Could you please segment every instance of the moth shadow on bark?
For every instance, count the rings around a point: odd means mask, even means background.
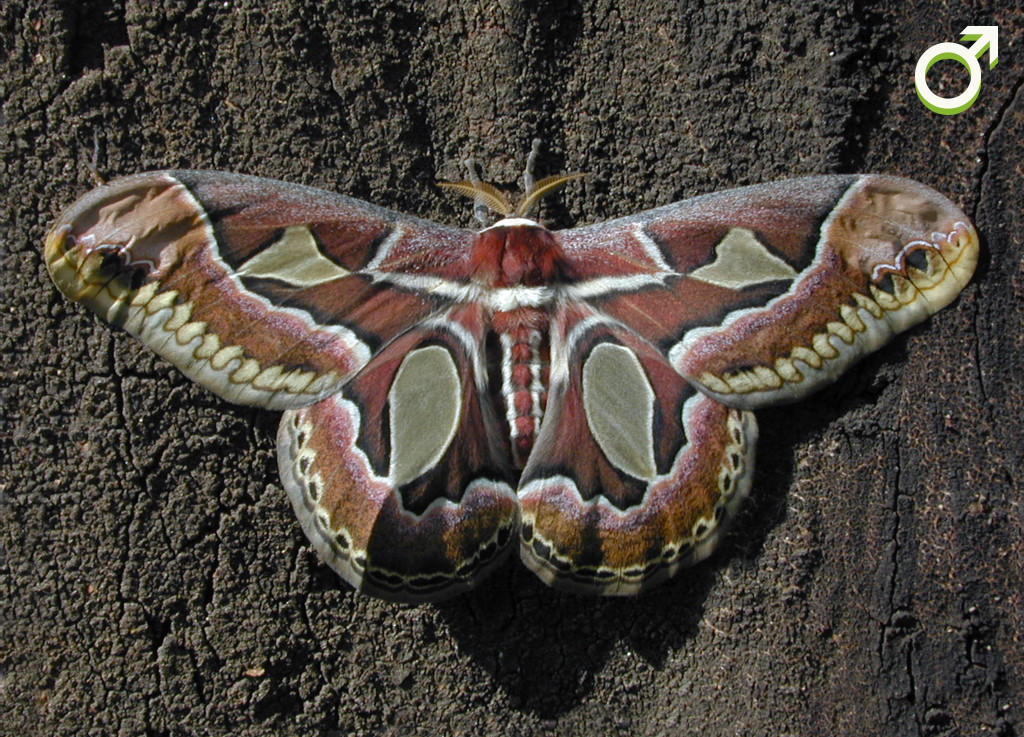
[[[717,566],[714,562],[685,570],[669,582],[639,597],[603,598],[562,593],[547,588],[521,565],[507,565],[468,595],[437,605],[460,649],[489,673],[514,708],[544,719],[554,719],[574,708],[591,694],[607,661],[620,651],[636,655],[656,668],[663,667],[667,656],[693,639],[702,617],[705,600],[715,581]]]
[[[874,417],[896,414],[878,406],[886,402],[885,395],[887,387],[897,381],[897,372],[906,359],[905,338],[900,337],[881,354],[867,357],[834,383],[807,399],[790,405],[761,409],[756,412],[760,436],[758,442],[755,476],[750,496],[745,502],[717,555],[737,555],[746,560],[755,560],[760,556],[771,532],[787,519],[791,502],[790,493],[798,479],[798,448],[807,443],[823,443],[826,436],[837,423],[846,424],[848,433],[868,432],[865,427],[878,431],[877,421],[858,416],[867,408]],[[822,453],[819,463],[827,464],[830,460]],[[818,489],[818,494],[829,494],[831,489]]]
[[[523,566],[512,560],[470,593],[436,606],[461,650],[488,672],[515,708],[545,720],[556,719],[587,700],[599,684],[600,676],[611,659],[622,656],[638,658],[647,668],[638,669],[634,685],[624,684],[625,689],[639,688],[642,670],[686,667],[668,664],[673,654],[687,649],[697,639],[706,614],[707,600],[726,568],[751,566],[767,534],[785,517],[785,498],[791,466],[783,454],[773,466],[777,489],[756,489],[719,546],[709,559],[679,572],[675,577],[635,597],[600,597],[562,593],[546,587]],[[770,446],[784,448],[785,441],[771,441]],[[763,487],[764,475],[759,473],[754,481]]]
[[[753,489],[718,548],[709,558],[637,597],[595,597],[566,594],[549,589],[513,560],[470,593],[436,606],[462,651],[488,672],[515,708],[546,720],[556,719],[588,699],[610,659],[624,655],[638,657],[647,667],[636,671],[635,688],[642,682],[642,670],[686,669],[687,658],[674,657],[692,647],[706,624],[709,596],[727,574],[756,568],[771,535],[788,517],[791,491],[797,474],[795,447],[822,435],[837,418],[873,403],[883,391],[889,376],[884,364],[898,365],[902,351],[898,345],[883,358],[868,360],[809,402],[757,412],[761,433]],[[821,557],[812,552],[801,559],[808,577]],[[715,607],[730,606],[727,600],[716,600]]]

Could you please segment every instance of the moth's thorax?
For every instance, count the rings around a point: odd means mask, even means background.
[[[566,257],[556,236],[550,231],[533,221],[520,218],[502,220],[477,234],[472,247],[471,258],[471,275],[473,280],[487,287],[498,288],[516,286],[545,286],[558,280],[567,273]]]

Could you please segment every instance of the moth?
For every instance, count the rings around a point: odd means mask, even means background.
[[[800,399],[838,376],[852,363],[953,300],[972,276],[978,256],[978,235],[964,213],[940,194],[912,180],[877,175],[817,176],[717,192],[596,225],[551,232],[529,214],[537,199],[569,177],[532,181],[518,210],[499,189],[474,179],[452,185],[502,216],[479,231],[448,227],[326,191],[217,171],[159,171],[118,179],[85,195],[60,216],[45,240],[45,262],[59,291],[132,334],[197,382],[229,401],[283,411],[277,439],[280,477],[304,531],[321,557],[355,588],[385,599],[417,602],[442,599],[471,588],[517,548],[524,563],[546,583],[564,590],[604,594],[636,594],[709,555],[752,484],[757,427],[752,409]]]

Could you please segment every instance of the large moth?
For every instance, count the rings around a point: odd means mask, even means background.
[[[850,364],[953,300],[970,278],[978,256],[978,235],[964,214],[943,196],[916,182],[888,176],[819,176],[712,193],[598,225],[551,232],[527,214],[537,197],[567,178],[530,182],[524,206],[514,211],[499,191],[476,180],[455,185],[504,216],[480,231],[447,227],[327,192],[275,181],[213,171],[162,171],[121,178],[86,194],[61,215],[45,240],[45,262],[60,291],[131,333],[196,381],[229,401],[284,411],[277,440],[281,479],[307,536],[324,560],[355,588],[384,598],[407,601],[439,600],[472,587],[517,547],[523,562],[545,582],[560,589],[605,594],[635,594],[710,554],[751,485],[757,430],[752,408],[799,399],[837,377]]]

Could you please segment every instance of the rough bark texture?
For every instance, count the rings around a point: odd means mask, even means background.
[[[1012,735],[1019,729],[1024,658],[1024,329],[1024,148],[1024,98],[1018,49],[1024,14],[1014,3],[878,0],[541,1],[364,0],[325,10],[319,3],[4,0],[0,7],[0,453],[0,732],[4,735],[689,734],[740,735]],[[543,213],[556,227],[596,221],[724,187],[811,173],[870,171],[908,175],[947,193],[966,209],[984,236],[980,273],[955,305],[861,364],[832,389],[791,408],[760,413],[762,436],[754,496],[715,557],[638,600],[595,600],[557,594],[511,563],[471,594],[438,606],[396,606],[355,595],[311,553],[278,482],[273,448],[276,414],[232,407],[198,388],[133,341],[57,295],[41,262],[41,241],[49,220],[90,186],[92,167],[105,177],[166,166],[228,169],[324,187],[445,222],[472,225],[468,206],[436,190],[435,179],[460,177],[463,158],[477,155],[491,180],[514,182],[533,136],[546,142],[538,173],[590,172]],[[977,104],[959,116],[932,115],[917,99],[911,81],[916,58],[933,43],[954,41],[967,23],[1000,26],[1001,63],[985,77]],[[931,79],[953,91],[965,82],[959,64],[942,62]]]

